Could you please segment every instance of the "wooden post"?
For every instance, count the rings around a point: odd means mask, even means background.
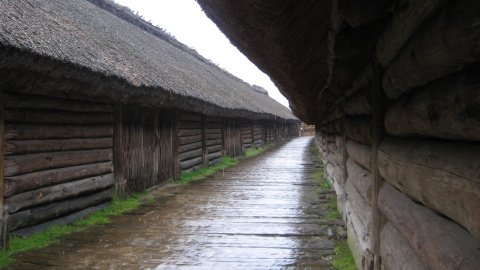
[[[225,124],[226,126],[225,119],[222,118],[221,121],[221,125],[222,143],[222,155],[225,156],[227,155],[226,146],[226,129]]]
[[[208,157],[208,152],[206,146],[206,131],[205,133],[206,127],[206,118],[203,114],[201,117],[201,126],[202,144],[202,165],[206,167],[207,167],[209,162]]]
[[[372,79],[372,104],[373,108],[372,117],[372,168],[373,182],[371,195],[372,217],[372,226],[371,230],[372,244],[372,255],[373,257],[366,261],[366,266],[371,265],[366,269],[371,269],[373,265],[374,270],[381,270],[380,246],[380,242],[382,223],[384,223],[384,219],[380,211],[378,203],[378,195],[383,184],[384,180],[380,174],[378,168],[378,149],[384,133],[384,93],[382,87],[382,71],[378,63],[374,70],[374,73]]]
[[[125,197],[126,187],[127,183],[127,179],[125,179],[125,164],[123,136],[123,111],[122,104],[118,103],[114,103],[114,116],[113,153],[113,159],[115,187],[115,192],[118,197],[123,198]]]
[[[180,161],[179,154],[179,134],[178,136],[179,112],[176,110],[172,112],[172,124],[171,122],[172,130],[171,142],[172,146],[172,158],[174,179],[180,179],[181,173]]]
[[[255,145],[255,121],[252,120],[251,123],[251,137],[252,141],[251,144],[251,148],[257,147]]]
[[[4,250],[8,249],[9,244],[8,221],[8,214],[4,210],[4,195],[5,191],[4,180],[4,126],[5,104],[5,98],[3,90],[0,89],[0,210],[1,208],[0,215],[0,249]]]

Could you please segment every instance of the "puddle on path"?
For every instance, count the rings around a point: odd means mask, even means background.
[[[289,269],[334,269],[322,258],[333,253],[334,243],[326,238],[326,229],[316,223],[322,218],[325,207],[319,199],[316,181],[311,177],[315,170],[314,166],[319,162],[309,149],[314,146],[312,137],[301,137],[292,140],[281,147],[247,161],[207,179],[184,185],[173,185],[154,191],[158,199],[144,205],[130,213],[112,218],[112,223],[94,226],[86,232],[74,233],[64,237],[62,241],[42,249],[20,253],[16,256],[20,261],[11,266],[15,269]]]

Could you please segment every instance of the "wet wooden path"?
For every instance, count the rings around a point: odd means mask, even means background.
[[[332,269],[322,257],[333,254],[333,243],[327,239],[325,228],[317,223],[322,217],[325,207],[319,199],[316,181],[312,175],[318,162],[312,150],[314,146],[312,137],[300,137],[262,155],[249,160],[207,179],[183,185],[170,185],[153,192],[157,199],[130,213],[112,218],[112,223],[95,226],[85,232],[80,232],[65,236],[63,240],[46,248],[22,253],[16,256],[20,261],[11,266],[15,269],[290,269]]]

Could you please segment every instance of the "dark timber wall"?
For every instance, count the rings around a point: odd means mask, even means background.
[[[8,231],[21,235],[35,232],[44,228],[48,225],[67,222],[101,208],[110,197],[112,187],[114,183],[112,163],[113,127],[113,110],[111,105],[54,98],[6,93],[4,95],[5,110],[3,115],[4,127],[3,135],[4,139],[4,209],[8,216]]]

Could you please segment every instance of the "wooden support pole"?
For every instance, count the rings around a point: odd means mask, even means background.
[[[126,196],[125,192],[127,181],[125,177],[125,165],[123,135],[123,117],[122,104],[116,103],[114,106],[114,116],[113,153],[114,176],[115,186],[115,192],[118,197],[123,198]]]
[[[380,240],[383,218],[378,205],[378,195],[382,186],[384,181],[378,169],[378,149],[384,133],[384,126],[383,122],[384,112],[384,96],[382,86],[382,71],[380,66],[376,66],[372,78],[372,105],[373,109],[372,116],[372,168],[373,182],[371,195],[372,217],[371,241],[372,249],[373,261],[367,259],[366,264],[373,263],[373,270],[381,270],[380,245]]]

